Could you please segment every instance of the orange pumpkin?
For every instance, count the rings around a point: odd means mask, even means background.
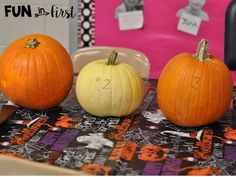
[[[73,81],[73,66],[69,55],[62,45],[54,39],[48,36],[39,34],[32,34],[20,38],[15,41],[5,50],[0,58],[0,87],[5,96],[14,103],[30,109],[42,110],[54,107],[61,103],[67,95],[71,88]]]
[[[172,58],[165,66],[160,76],[157,87],[157,98],[160,109],[169,120],[175,124],[181,126],[192,127],[206,125],[214,122],[218,120],[222,117],[229,107],[232,96],[233,88],[231,75],[225,64],[214,56],[208,55],[208,43],[206,40],[202,40],[195,55],[184,53],[178,55]]]

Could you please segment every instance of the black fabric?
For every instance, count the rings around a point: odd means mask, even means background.
[[[0,125],[0,153],[58,166],[75,169],[81,169],[99,175],[192,175],[236,175],[236,112],[235,114],[236,106],[234,102],[234,109],[227,112],[223,118],[218,122],[208,126],[193,128],[184,128],[176,126],[169,122],[162,114],[158,108],[156,100],[156,81],[152,80],[146,83],[147,87],[147,91],[143,102],[137,111],[132,115],[125,117],[114,117],[98,118],[87,113],[81,108],[76,99],[74,89],[60,107],[50,110],[38,112],[20,108],[4,124]],[[234,92],[234,101],[236,98]]]

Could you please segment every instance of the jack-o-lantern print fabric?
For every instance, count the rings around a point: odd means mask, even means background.
[[[20,158],[28,159],[39,162],[46,163],[62,167],[85,171],[97,175],[236,175],[236,116],[235,112],[236,108],[236,92],[234,92],[234,102],[231,108],[219,122],[207,126],[195,128],[184,128],[176,126],[168,121],[159,109],[156,100],[156,82],[154,81],[146,82],[145,95],[143,102],[136,112],[129,116],[125,117],[111,117],[101,118],[92,116],[84,111],[77,102],[74,89],[60,107],[50,110],[38,112],[20,108],[3,123],[0,126],[0,153]]]

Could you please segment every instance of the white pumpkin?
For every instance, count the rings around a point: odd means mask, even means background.
[[[78,100],[80,104],[85,110],[91,114],[98,116],[104,117],[109,116],[124,116],[128,115],[132,113],[138,108],[141,103],[143,99],[143,95],[144,91],[143,82],[139,73],[131,66],[125,63],[120,62],[116,62],[117,52],[113,51],[109,59],[96,60],[86,65],[80,72],[76,82],[76,93]]]

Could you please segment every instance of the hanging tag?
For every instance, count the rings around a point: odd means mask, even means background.
[[[180,17],[177,29],[180,31],[188,33],[188,34],[197,35],[201,24],[201,20],[202,21],[200,17],[194,16],[190,14],[186,13],[182,13]]]
[[[143,11],[139,10],[138,11],[134,11],[126,12],[119,13],[118,19],[119,21],[119,26],[120,30],[128,30],[139,29],[143,27],[144,21]]]

